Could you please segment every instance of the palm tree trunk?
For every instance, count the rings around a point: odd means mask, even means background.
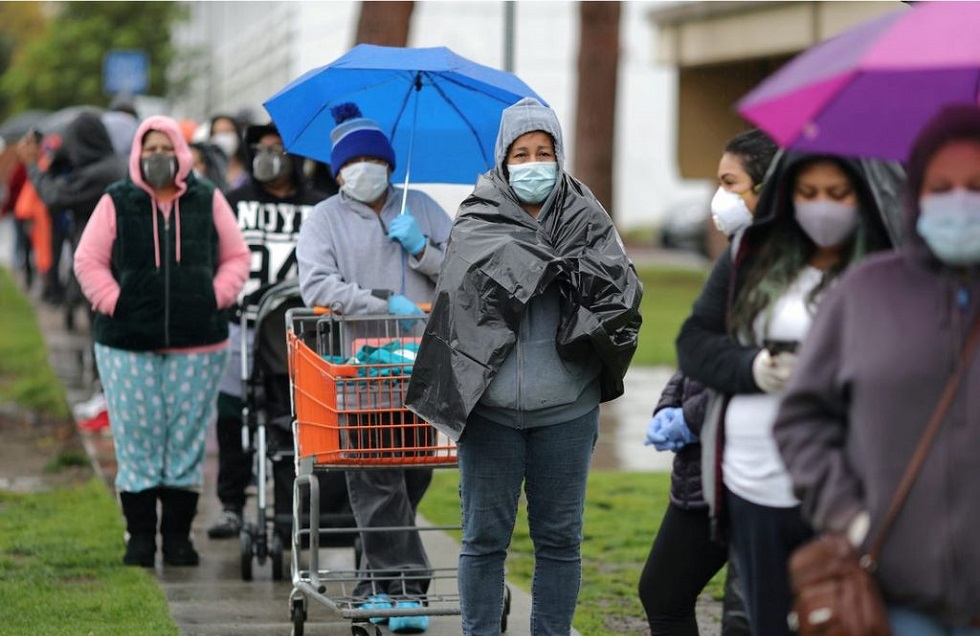
[[[575,132],[574,175],[585,183],[612,216],[615,139],[614,140],[619,52],[621,2],[586,1],[580,3],[580,38],[578,64],[578,84]]]
[[[415,3],[411,1],[361,1],[360,6],[360,12],[356,35],[355,44],[365,43],[386,46],[394,46],[403,47],[407,45],[411,18]]]

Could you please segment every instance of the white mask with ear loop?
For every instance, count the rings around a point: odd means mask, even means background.
[[[753,217],[741,195],[719,187],[712,199],[710,205],[713,221],[718,230],[728,236],[732,236],[752,223]]]
[[[340,189],[351,197],[363,203],[371,203],[379,199],[388,187],[388,165],[365,161],[347,165],[341,169],[340,174],[344,182]]]

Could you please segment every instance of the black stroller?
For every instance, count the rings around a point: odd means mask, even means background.
[[[271,559],[272,580],[283,580],[284,548],[291,545],[293,514],[293,484],[295,476],[295,458],[291,424],[291,396],[288,371],[285,316],[288,309],[304,306],[296,278],[259,288],[242,302],[241,324],[243,421],[242,436],[244,448],[253,451],[256,461],[257,505],[254,521],[247,519],[240,534],[242,580],[252,580],[253,559],[261,566]],[[336,472],[320,484],[320,528],[356,528],[347,493],[346,479],[343,472]],[[323,534],[321,545],[335,547],[358,546],[357,534],[331,532]],[[248,355],[249,324],[254,327],[252,355]],[[270,469],[272,476],[272,504],[271,515],[268,503]],[[309,515],[308,503],[304,515]]]

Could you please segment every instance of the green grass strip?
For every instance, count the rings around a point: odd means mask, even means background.
[[[675,338],[684,320],[689,314],[694,301],[697,297],[706,279],[706,273],[699,270],[677,269],[658,267],[639,268],[638,273],[644,286],[644,294],[641,305],[642,322],[638,345],[632,364],[640,366],[676,366]]]
[[[28,300],[19,291],[8,270],[0,267],[0,402],[13,402],[26,409],[42,415],[61,418],[69,417],[69,412],[60,381],[48,363],[46,346],[38,327],[33,309]]]
[[[125,566],[121,563],[123,526],[117,505],[100,481],[94,478],[75,487],[28,495],[0,491],[0,632],[11,635],[88,636],[129,636],[133,634],[171,636],[179,633],[170,617],[164,595],[151,575],[139,568]]]

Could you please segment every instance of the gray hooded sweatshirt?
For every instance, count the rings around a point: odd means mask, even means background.
[[[407,213],[412,214],[428,241],[421,257],[407,255],[399,243],[388,238],[388,227],[401,210],[402,189],[389,185],[386,200],[379,215],[370,207],[341,192],[317,204],[301,226],[296,251],[302,297],[307,306],[325,306],[345,314],[388,314],[387,295],[401,293],[417,304],[431,302],[436,280],[443,261],[452,221],[445,211],[429,196],[419,191],[409,190],[407,200]]]

